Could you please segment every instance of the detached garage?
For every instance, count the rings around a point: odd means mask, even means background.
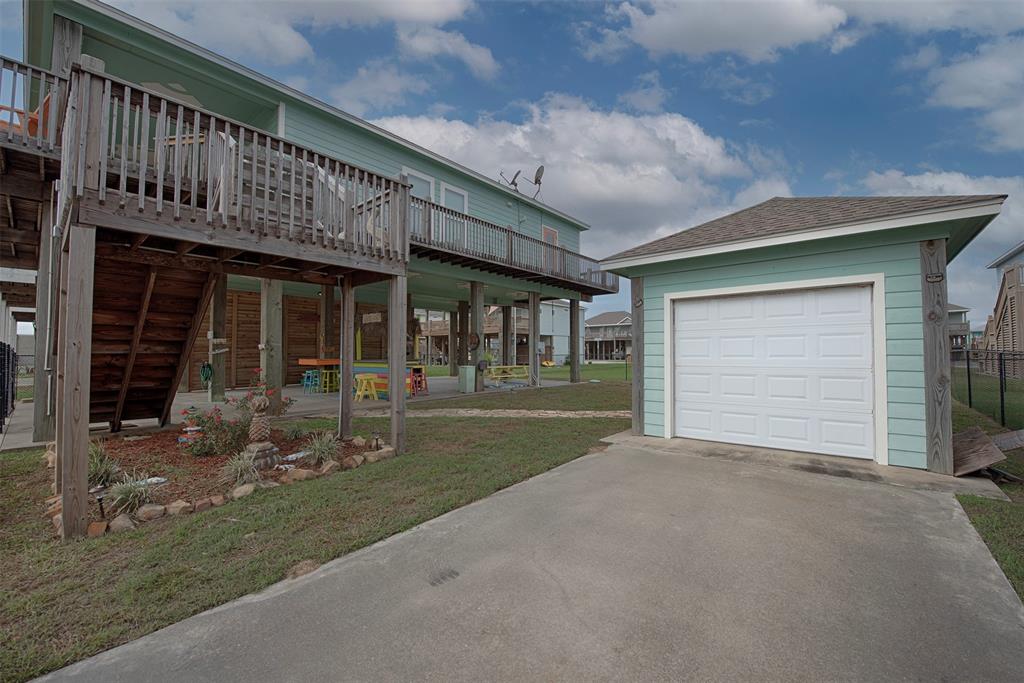
[[[998,214],[1006,195],[967,196],[777,198],[607,258],[602,266],[631,279],[633,301],[634,433],[669,438],[680,437],[873,460],[879,463],[952,473],[949,354],[946,331],[946,265]]]

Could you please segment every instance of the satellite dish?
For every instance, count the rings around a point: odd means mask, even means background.
[[[509,179],[504,175],[503,171],[500,171],[499,174],[504,181],[512,188],[518,193],[518,184],[517,180],[520,174],[521,174],[521,170],[517,170],[511,179]]]
[[[539,186],[541,183],[544,172],[544,166],[542,165],[537,168],[535,174],[533,184]]]
[[[521,173],[521,170],[517,170],[514,175],[510,183],[513,187],[517,186],[517,179]]]

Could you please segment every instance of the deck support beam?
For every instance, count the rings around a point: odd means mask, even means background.
[[[339,421],[338,434],[341,439],[352,439],[353,393],[356,325],[355,318],[355,289],[352,276],[345,276],[340,285],[340,318],[339,349],[341,362],[340,367],[339,392]]]
[[[139,307],[129,350],[129,355],[125,367],[113,418],[110,423],[111,432],[118,432],[121,428],[123,413],[132,375],[148,312],[149,306],[156,280],[156,270],[151,267],[148,272],[147,277]]]
[[[948,334],[946,329],[947,315],[946,241],[941,239],[922,241],[920,245],[921,285],[922,294],[924,369],[927,468],[931,471],[949,475],[953,474],[950,359]]]
[[[528,348],[529,382],[530,386],[540,386],[540,358],[538,353],[540,338],[540,292],[530,292],[528,302]]]
[[[319,311],[318,350],[320,358],[329,358],[335,356],[332,352],[335,346],[333,338],[335,307],[335,287],[331,285],[320,285]]]
[[[457,351],[457,365],[463,366],[468,364],[468,341],[470,321],[469,318],[469,303],[466,301],[458,301],[458,328]]]
[[[88,462],[93,299],[96,232],[95,228],[73,225],[68,229],[67,251],[62,269],[61,300],[62,321],[59,344],[57,439],[57,458],[61,464],[61,535],[66,539],[85,536],[88,519]]]
[[[34,350],[35,369],[33,379],[33,442],[53,441],[55,426],[55,402],[54,379],[56,372],[56,356],[53,352],[51,337],[56,328],[52,321],[56,314],[56,307],[52,305],[57,287],[57,269],[53,266],[52,208],[49,200],[42,203],[42,214],[39,228],[40,232],[39,255],[36,278],[36,288]]]
[[[632,434],[637,435],[644,435],[644,307],[644,281],[642,277],[631,278],[631,296],[632,348],[631,354],[632,372]],[[670,316],[668,316],[665,325],[670,324]]]
[[[515,324],[515,305],[502,306],[501,344],[502,352],[502,364],[507,365],[516,365],[515,348],[515,341],[516,337]]]
[[[388,337],[389,351],[388,355],[389,383],[388,390],[391,415],[391,444],[397,456],[405,451],[405,399],[407,318],[406,311],[407,276],[397,275],[392,277],[389,284]]]
[[[570,379],[570,383],[579,383],[581,379],[580,356],[580,302],[576,299],[569,299],[569,349]]]
[[[268,390],[273,390],[270,400],[269,415],[279,415],[281,408],[281,389],[283,381],[283,361],[282,357],[283,341],[283,317],[282,304],[283,288],[282,281],[264,278],[260,279],[260,314],[260,366],[262,370],[262,376]]]
[[[227,312],[228,290],[227,275],[221,274],[216,277],[210,308],[209,348],[210,352],[208,360],[212,368],[212,377],[207,390],[209,402],[224,402],[226,397],[226,383],[227,353],[214,353],[214,351],[228,348],[226,344],[214,341],[220,339],[226,339],[227,333]]]
[[[484,392],[484,374],[478,365],[484,358],[486,347],[484,340],[484,284],[476,281],[470,283],[471,334],[475,335],[476,346],[471,352],[470,364],[474,366],[475,383],[474,388],[475,392]]]
[[[448,312],[448,352],[449,376],[456,377],[458,373],[458,356],[457,352],[458,344],[458,310]]]

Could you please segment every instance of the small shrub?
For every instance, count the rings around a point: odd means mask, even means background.
[[[294,440],[303,437],[307,431],[300,423],[291,422],[285,424],[282,430],[284,438],[288,440]]]
[[[259,481],[262,477],[256,468],[252,456],[242,451],[241,451],[230,457],[221,469],[220,477],[220,481],[229,485],[241,485],[247,483]]]
[[[132,513],[145,504],[151,501],[151,489],[145,482],[149,476],[145,474],[130,474],[125,473],[120,480],[111,486],[107,497],[116,513]]]
[[[335,434],[326,430],[311,433],[304,446],[306,453],[305,459],[315,466],[319,467],[329,461],[333,460],[337,453],[337,440]]]
[[[110,456],[103,441],[99,440],[92,440],[89,445],[88,472],[88,487],[107,486],[112,483],[120,472],[120,467],[114,458]]]
[[[247,442],[250,419],[225,420],[219,407],[215,407],[205,412],[200,411],[193,406],[182,411],[185,426],[200,428],[200,433],[190,440],[182,443],[182,448],[197,457],[208,457],[237,451],[243,448]]]

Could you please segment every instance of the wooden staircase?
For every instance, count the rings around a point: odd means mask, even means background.
[[[158,418],[163,425],[169,421],[171,405],[192,348],[202,329],[201,323],[213,292],[216,276],[211,273],[161,267],[97,258],[95,266],[91,368],[90,422],[109,422],[112,431],[118,431],[123,420]]]

